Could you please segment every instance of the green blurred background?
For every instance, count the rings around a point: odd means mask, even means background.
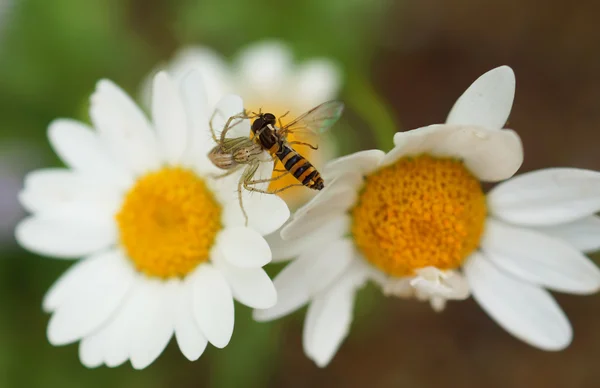
[[[522,171],[551,166],[570,166],[600,170],[600,31],[597,26],[600,2],[513,0],[498,1],[454,0],[387,1],[379,0],[309,0],[301,2],[223,0],[210,2],[191,0],[0,0],[0,256],[0,387],[332,387],[600,387],[600,297],[556,296],[574,325],[575,338],[571,347],[561,353],[547,353],[529,347],[504,332],[472,301],[450,304],[444,313],[436,314],[425,304],[385,298],[370,288],[361,293],[352,333],[328,368],[320,370],[301,353],[302,312],[282,321],[263,325],[251,321],[249,309],[236,305],[236,328],[230,345],[222,351],[210,347],[197,363],[187,361],[172,342],[162,356],[146,370],[134,371],[129,364],[113,369],[88,370],[79,363],[76,345],[54,348],[44,338],[48,316],[40,310],[42,295],[70,263],[37,257],[17,248],[12,236],[13,225],[23,216],[15,197],[25,172],[38,167],[59,164],[45,138],[47,124],[55,117],[73,117],[87,121],[87,100],[98,78],[110,78],[136,96],[143,80],[156,65],[167,60],[183,45],[204,44],[230,57],[249,43],[266,38],[282,39],[292,47],[298,59],[327,55],[342,65],[346,75],[341,97],[349,106],[339,138],[342,153],[379,146],[391,146],[390,132],[443,121],[453,102],[472,81],[485,71],[504,63],[513,67],[517,75],[517,97],[509,125],[522,135],[527,156]]]

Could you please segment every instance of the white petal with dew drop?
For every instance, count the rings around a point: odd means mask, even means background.
[[[175,315],[175,334],[178,345],[181,351],[188,360],[193,361],[197,360],[203,353],[206,348],[208,342],[199,327],[193,315],[192,283],[187,279],[180,284],[179,296],[175,303],[176,308]]]
[[[233,297],[241,303],[249,307],[265,309],[274,306],[277,300],[277,293],[273,283],[265,271],[261,268],[240,268],[231,265],[222,258],[214,261],[215,265],[222,273],[231,288]]]
[[[463,161],[466,167],[480,180],[494,182],[509,178],[518,170],[523,161],[523,147],[519,136],[513,130],[492,130],[481,127],[438,124],[405,132],[399,132],[394,135],[395,148],[387,154],[382,162],[382,165],[389,165],[404,157],[418,156],[423,154],[435,157],[455,158]]]
[[[253,229],[244,227],[231,227],[223,230],[217,237],[217,246],[214,248],[219,250],[223,256],[230,264],[240,268],[256,268],[264,266],[271,261],[271,252],[267,243],[261,235]]]
[[[333,160],[326,164],[322,172],[324,177],[328,179],[332,179],[340,175],[348,173],[357,173],[361,175],[367,175],[379,167],[379,165],[384,158],[385,154],[382,150],[373,149],[371,150],[360,151],[353,154],[341,157]]]
[[[592,215],[600,210],[600,172],[571,168],[549,168],[526,173],[513,178],[495,187],[488,195],[489,208],[493,215],[505,221],[524,226],[543,226],[561,224],[574,221]]]
[[[233,333],[234,321],[234,308],[232,292],[226,280],[219,270],[215,269],[212,265],[204,264],[199,267],[197,271],[193,275],[193,310],[196,321],[204,334],[210,343],[219,348],[225,347],[229,342]]]
[[[562,239],[577,249],[583,252],[594,252],[600,250],[600,217],[595,215],[584,218],[569,223],[550,226],[542,226],[535,228],[538,231],[556,238]]]
[[[133,283],[134,271],[124,257],[118,251],[109,251],[88,258],[85,266],[79,266],[69,277],[80,277],[75,284],[76,289],[71,282],[69,289],[59,290],[53,287],[58,293],[58,300],[62,299],[60,304],[56,307],[48,325],[48,338],[50,343],[54,345],[64,345],[78,340],[92,333],[103,325],[111,317],[121,304]],[[64,287],[70,285],[62,281],[60,284]],[[96,269],[93,273],[89,271],[90,266]],[[62,290],[62,298],[60,294]]]
[[[600,269],[577,249],[563,241],[533,230],[512,226],[496,220],[488,219],[484,237],[481,243],[482,248],[488,258],[501,268],[522,279],[559,291],[580,294],[594,293],[600,289]]]
[[[278,232],[272,234],[266,237],[272,252],[273,258],[272,262],[277,262],[296,257],[304,251],[313,247],[325,245],[326,243],[340,239],[349,231],[350,225],[350,216],[344,215],[325,222],[325,223],[306,235],[300,238],[292,240],[283,240]]]
[[[96,89],[91,98],[90,116],[95,127],[98,131],[100,137],[105,143],[113,156],[125,167],[134,174],[143,174],[160,166],[161,158],[156,136],[145,114],[123,90],[109,80],[102,80],[97,83]]]
[[[102,184],[90,176],[86,176],[71,170],[54,168],[47,169],[36,170],[27,174],[23,191],[19,193],[19,201],[29,211],[34,213],[53,209],[77,206],[81,209],[93,208],[94,212],[98,211],[113,215],[118,209],[122,200],[122,194],[113,186]]]
[[[133,182],[133,176],[115,162],[109,151],[101,141],[97,134],[89,127],[77,121],[68,119],[56,119],[50,125],[48,131],[48,136],[52,147],[63,162],[69,167],[79,172],[90,175],[99,181],[114,185],[120,188],[128,188]]]
[[[264,236],[273,233],[283,225],[290,215],[290,211],[284,200],[275,195],[254,193],[252,195],[244,196],[243,202],[244,208],[248,216],[248,226]],[[234,200],[225,205],[223,217],[225,227],[245,225],[245,219],[238,201]]]
[[[77,209],[71,209],[72,218],[66,213],[62,215],[52,215],[42,214],[26,218],[17,225],[15,232],[15,236],[20,245],[29,250],[39,254],[61,258],[76,258],[90,254],[111,246],[116,242],[117,238],[116,224],[108,217],[83,217],[77,214]]]
[[[446,121],[449,124],[478,126],[490,129],[499,129],[503,127],[507,120],[511,111],[515,93],[515,76],[513,70],[507,66],[502,66],[489,71],[478,78],[463,94],[456,102],[451,111]]]
[[[480,254],[474,254],[463,267],[470,285],[473,297],[486,312],[501,326],[511,334],[532,346],[545,350],[552,351],[562,350],[570,344],[572,339],[572,329],[569,321],[549,292],[538,286],[517,279],[500,270]]]
[[[134,369],[143,369],[150,365],[160,355],[167,345],[174,331],[174,307],[181,295],[180,289],[177,283],[180,280],[171,280],[166,282],[156,279],[145,279],[143,286],[145,291],[146,303],[139,316],[137,317],[138,321],[130,335],[130,360]]]
[[[159,72],[155,77],[153,87],[152,110],[152,114],[158,137],[163,148],[164,157],[167,162],[171,164],[176,164],[182,159],[188,143],[189,134],[188,121],[182,100],[178,90],[168,75],[163,72]]]
[[[254,319],[261,321],[273,320],[288,314],[301,307],[317,294],[335,282],[352,262],[354,253],[352,242],[347,240],[332,241],[328,246],[315,247],[313,251],[308,251],[286,266],[275,278],[273,282],[277,290],[277,304],[272,308],[254,311]]]

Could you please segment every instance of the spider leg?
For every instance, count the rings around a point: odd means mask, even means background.
[[[215,179],[220,179],[228,176],[231,175],[236,172],[240,170],[239,169],[243,167],[242,165],[239,165],[229,170],[224,173],[211,176]]]

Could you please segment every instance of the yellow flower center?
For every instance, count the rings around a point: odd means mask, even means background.
[[[301,205],[300,200],[310,193],[310,189],[303,187],[295,186],[283,191],[277,194],[291,206],[295,201],[297,205]],[[319,166],[321,159],[321,150],[313,150],[309,147],[301,145],[293,145],[294,149],[301,155],[308,159],[314,165]],[[280,179],[270,182],[267,190],[272,191],[285,187],[299,183],[290,173],[288,175]],[[309,143],[313,145],[319,145],[317,136],[313,136],[303,133],[301,134],[290,134],[286,137],[289,142],[298,141]],[[288,109],[272,108],[266,104],[262,109],[263,112],[268,112],[274,114],[278,119],[288,111]],[[304,112],[291,111],[281,119],[283,125],[288,123]],[[279,170],[286,170],[279,160],[275,162],[274,169]],[[273,171],[272,177],[280,176],[283,172]],[[258,107],[249,111],[258,112]]]
[[[188,169],[167,167],[141,177],[125,197],[122,207],[116,217],[120,234],[120,242],[138,270],[150,276],[163,278],[182,277],[189,273],[199,264],[209,259],[209,252],[221,227],[221,207],[202,179]]]
[[[358,201],[352,211],[352,234],[357,245],[368,261],[392,276],[411,276],[416,269],[431,266],[445,270],[457,268],[478,246],[483,232],[487,210],[485,196],[478,180],[457,160],[446,158],[436,158],[424,155],[412,158],[404,158],[392,165],[384,168],[367,177]]]

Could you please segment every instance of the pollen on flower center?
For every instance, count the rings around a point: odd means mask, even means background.
[[[441,269],[455,269],[478,247],[483,232],[487,210],[485,196],[478,180],[466,169],[461,161],[447,158],[435,158],[424,155],[419,157],[401,159],[393,165],[386,167],[367,177],[357,204],[352,210],[352,234],[357,245],[367,259],[383,271],[393,276],[411,276],[416,269],[432,266]]]
[[[116,217],[119,228],[120,242],[138,270],[148,275],[163,278],[182,277],[189,273],[199,264],[208,260],[210,250],[221,227],[221,207],[202,179],[188,169],[167,167],[139,178],[134,187],[127,193],[122,206]]]

